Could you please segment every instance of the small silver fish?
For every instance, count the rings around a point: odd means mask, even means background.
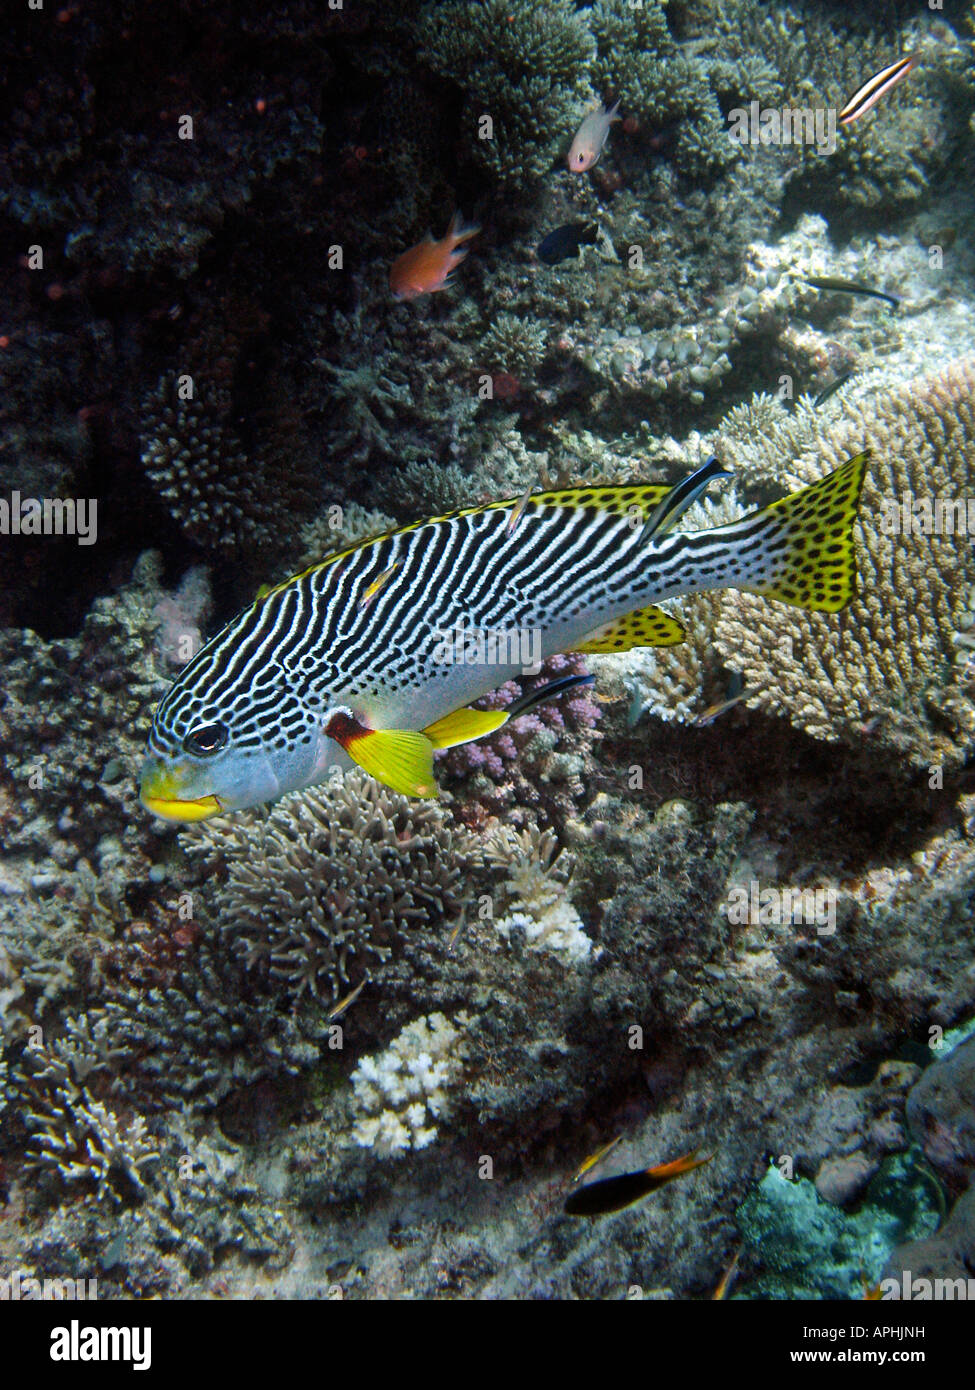
[[[339,1018],[354,1004],[364,988],[368,977],[364,977],[362,981],[340,1000],[327,1015],[329,1021]]]
[[[617,113],[620,105],[620,99],[609,110],[603,106],[587,115],[582,122],[572,142],[567,159],[567,165],[570,172],[585,172],[594,167],[598,161],[608,138],[611,124],[622,119]]]
[[[724,701],[712,705],[692,720],[693,727],[705,727],[711,724],[721,715],[736,705],[757,693],[757,688],[746,688],[738,694]]]

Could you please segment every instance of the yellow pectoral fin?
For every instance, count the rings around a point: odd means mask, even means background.
[[[407,795],[427,797],[436,796],[438,789],[434,775],[432,757],[434,745],[424,733],[415,731],[390,730],[370,731],[348,740],[344,745],[346,752],[362,769],[390,788]]]
[[[685,640],[686,632],[682,624],[655,606],[651,605],[627,614],[600,629],[583,643],[575,645],[573,650],[585,653],[606,653],[619,652],[642,646],[667,646],[679,644]]]
[[[497,711],[493,710],[485,711],[463,707],[443,717],[421,731],[437,749],[447,748],[475,740],[493,732],[507,722],[510,714],[504,710]]]

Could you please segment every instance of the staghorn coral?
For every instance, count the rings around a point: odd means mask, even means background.
[[[333,1000],[364,977],[374,977],[395,952],[398,935],[416,924],[449,923],[458,916],[465,894],[465,878],[481,857],[474,840],[463,831],[451,831],[437,804],[413,801],[387,789],[357,771],[277,803],[268,813],[250,812],[190,829],[179,838],[188,852],[203,855],[208,868],[224,876],[222,927],[252,967],[260,961],[289,996],[299,1000],[305,994]]]
[[[146,1122],[139,1116],[125,1122],[102,1102],[92,1100],[84,1090],[76,1094],[66,1088],[58,1088],[45,1109],[28,1117],[36,1127],[33,1139],[36,1148],[28,1153],[28,1159],[35,1167],[54,1169],[64,1183],[94,1182],[98,1199],[118,1204],[132,1192],[140,1196],[145,1192],[144,1168],[159,1159],[159,1153],[147,1131]]]
[[[857,532],[858,593],[847,609],[839,615],[805,613],[746,594],[729,593],[722,601],[714,642],[725,661],[756,691],[749,704],[786,717],[815,737],[860,743],[864,736],[917,764],[959,764],[971,746],[975,725],[971,680],[955,635],[970,624],[975,563],[968,540],[952,534],[924,534],[924,526],[903,513],[904,503],[964,502],[969,478],[969,457],[975,435],[975,362],[967,358],[932,376],[846,406],[843,420],[831,427],[820,426],[811,412],[795,420],[809,425],[808,446],[795,456],[783,479],[779,435],[751,437],[753,477],[765,462],[768,483],[777,477],[790,488],[806,484],[866,445],[872,450]]]
[[[431,1144],[436,1136],[438,1122],[448,1117],[452,1108],[450,1092],[462,1078],[464,1067],[463,1031],[469,1020],[460,1013],[453,1024],[442,1014],[436,1012],[407,1025],[381,1055],[362,1057],[351,1078],[354,1095],[354,1113],[358,1114],[351,1133],[354,1143],[383,1157],[400,1156],[410,1150],[420,1150]]]
[[[13,1073],[22,1118],[33,1136],[26,1156],[29,1167],[55,1172],[63,1183],[93,1182],[98,1199],[116,1204],[133,1193],[142,1195],[145,1190],[142,1170],[160,1156],[140,1115],[123,1122],[115,1111],[91,1093],[100,1073],[112,1072],[129,1051],[114,1038],[109,1015],[100,1011],[65,1020],[64,1033],[57,1039],[24,1049],[22,1066]]]

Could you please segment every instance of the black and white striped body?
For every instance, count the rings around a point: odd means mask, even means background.
[[[143,804],[163,818],[191,820],[268,801],[316,782],[353,761],[393,787],[415,796],[435,793],[432,751],[475,739],[500,726],[497,715],[469,709],[478,698],[557,652],[620,650],[682,641],[685,630],[656,604],[689,591],[738,587],[802,608],[835,613],[848,602],[855,589],[853,530],[868,455],[861,453],[809,487],[723,528],[685,534],[668,528],[721,468],[714,459],[675,487],[593,487],[525,496],[418,522],[339,553],[277,587],[234,619],[190,662],[156,710],[140,782]]]
[[[234,714],[238,741],[290,739],[320,721],[329,707],[348,706],[372,728],[422,728],[449,711],[479,698],[524,669],[521,659],[503,664],[462,664],[442,660],[445,637],[462,628],[491,633],[537,633],[542,658],[572,649],[592,633],[630,610],[693,590],[752,584],[763,570],[762,525],[753,521],[751,538],[742,525],[643,541],[631,518],[596,508],[537,506],[530,500],[512,527],[509,508],[495,507],[428,522],[378,539],[289,581],[235,619],[187,667],[158,710],[150,746],[159,753],[179,742],[192,727]],[[395,565],[393,572],[370,599],[368,589]]]

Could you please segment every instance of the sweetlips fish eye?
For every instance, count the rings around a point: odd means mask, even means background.
[[[218,722],[203,726],[188,733],[183,740],[183,750],[191,755],[206,756],[215,753],[225,746],[229,738],[229,730],[225,724]]]

